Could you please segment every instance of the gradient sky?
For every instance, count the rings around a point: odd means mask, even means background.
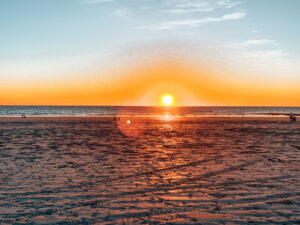
[[[159,96],[165,93],[174,94],[178,105],[247,105],[300,106],[300,46],[299,42],[300,32],[300,0],[108,0],[1,0],[0,5],[0,104],[36,105],[157,105]]]

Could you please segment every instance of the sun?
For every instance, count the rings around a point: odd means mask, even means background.
[[[173,103],[173,96],[168,94],[167,95],[163,95],[161,99],[162,105],[167,106],[171,106]]]

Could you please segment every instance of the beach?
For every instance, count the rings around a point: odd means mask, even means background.
[[[177,117],[123,117],[119,120],[113,117],[0,117],[0,224],[250,224],[300,224],[300,122],[291,124],[288,117],[195,117],[191,118]]]

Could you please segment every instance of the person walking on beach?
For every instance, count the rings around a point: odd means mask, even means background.
[[[293,113],[290,113],[290,121],[291,123],[295,123],[296,122],[296,118]]]
[[[291,113],[289,114],[290,120],[290,122],[293,123],[293,113]]]

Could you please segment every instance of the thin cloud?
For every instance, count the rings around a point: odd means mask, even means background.
[[[241,19],[246,16],[246,12],[238,6],[242,5],[242,1],[236,0],[150,0],[143,0],[122,0],[81,0],[81,3],[88,4],[117,2],[123,5],[126,4],[127,11],[120,8],[112,9],[112,15],[119,16],[125,16],[128,12],[129,9],[134,17],[134,12],[138,9],[144,11],[145,16],[153,16],[157,19],[161,18],[157,24],[147,24],[134,27],[140,29],[163,30],[175,29],[181,27],[197,27],[209,23],[218,22]],[[129,5],[134,8],[128,8]],[[169,21],[165,21],[167,17]]]
[[[276,69],[277,71],[278,72],[286,70],[290,67],[296,66],[295,65],[291,57],[292,53],[281,49],[276,49],[272,50],[262,50],[250,51],[248,50],[244,52],[232,52],[230,57],[227,59],[233,64],[245,66],[248,70],[257,71],[268,71],[271,69]]]
[[[255,58],[272,59],[279,59],[286,56],[290,55],[290,53],[283,50],[266,50],[262,51],[257,51],[249,52],[245,55],[249,58]]]
[[[115,0],[82,0],[78,2],[81,4],[92,4],[107,3],[112,2]]]
[[[179,27],[197,27],[208,23],[219,22],[234,20],[236,20],[244,18],[247,14],[246,12],[242,11],[238,12],[234,12],[229,14],[226,14],[220,17],[209,17],[198,19],[188,19],[176,20],[164,22],[154,25],[147,25],[135,27],[138,29],[145,29],[160,30],[175,29]]]
[[[230,9],[235,7],[241,4],[241,1],[225,0],[174,0],[170,0],[168,1],[167,2],[167,9],[163,10],[165,12],[176,14],[196,13],[199,12],[211,12],[215,11],[219,9]]]
[[[260,47],[266,45],[272,46],[276,46],[278,45],[276,40],[268,39],[255,39],[253,40],[248,40],[241,42],[234,43],[222,45],[219,47],[231,48],[235,48],[240,49],[241,47],[245,48],[244,47],[250,48],[251,47]]]
[[[283,70],[289,68],[287,67],[293,66],[293,63],[290,58],[291,53],[283,50],[261,50],[263,51],[258,51],[248,52],[245,54],[245,58],[249,65],[251,65],[252,69],[261,70],[269,70],[270,68],[274,69],[275,68],[279,70]]]
[[[130,14],[130,10],[127,8],[118,8],[112,11],[114,12],[112,14],[115,16],[119,17],[123,17],[123,18],[128,16]]]
[[[275,45],[276,43],[276,41],[275,40],[265,39],[261,39],[257,40],[248,40],[244,42],[239,44],[239,45],[244,46],[256,46],[260,45],[271,44]]]

